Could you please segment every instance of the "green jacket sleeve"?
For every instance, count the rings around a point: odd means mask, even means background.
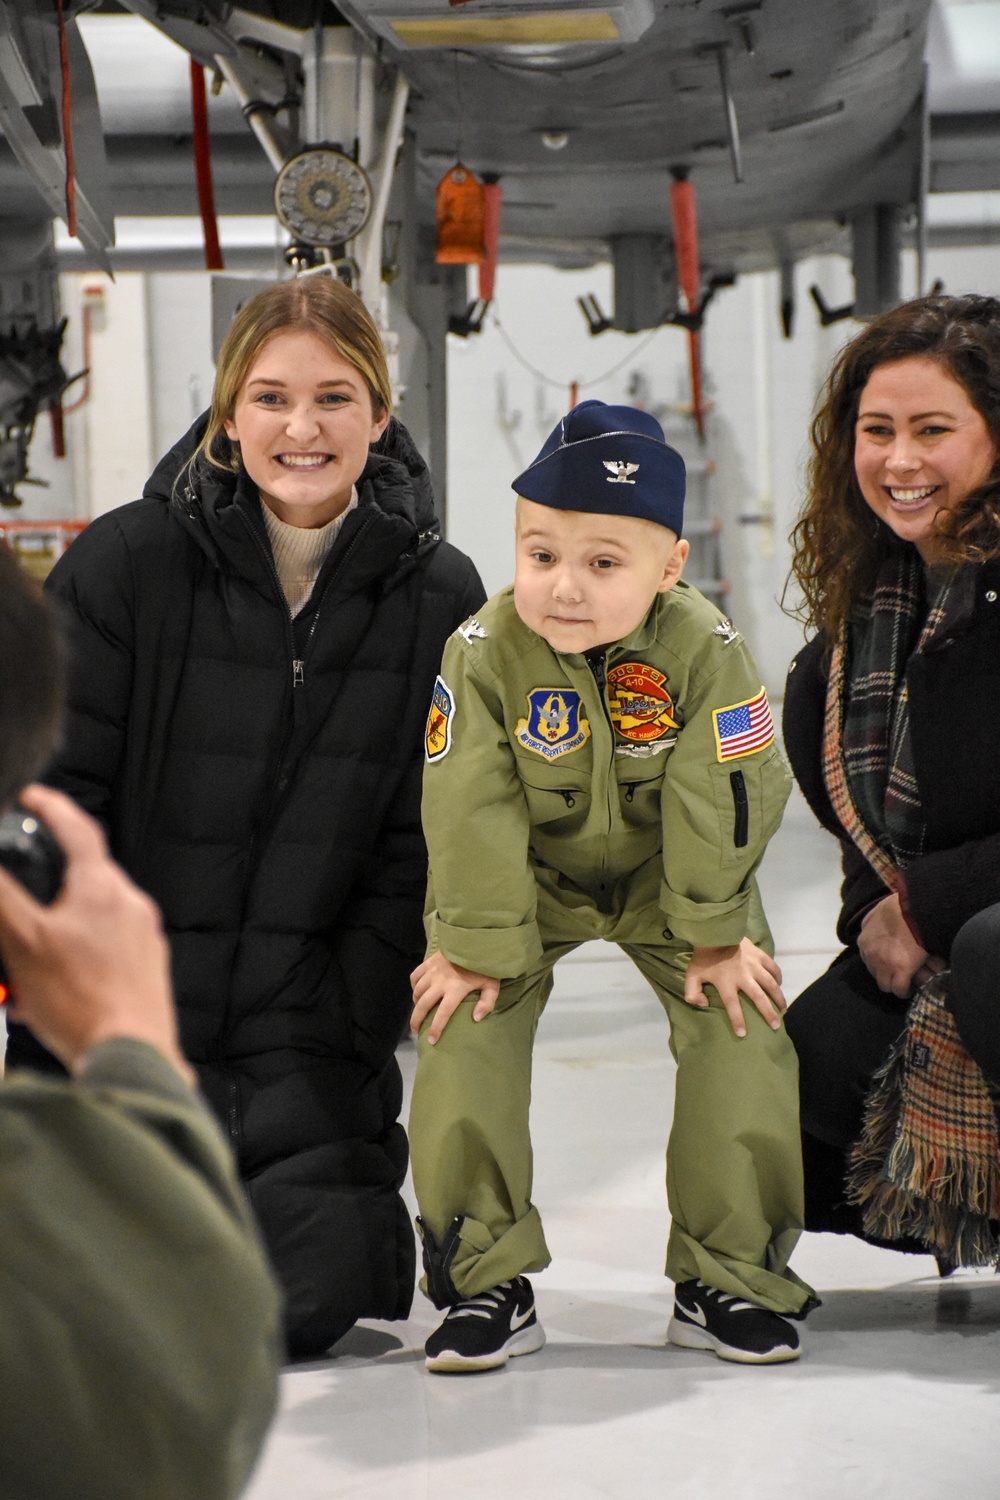
[[[94,1047],[77,1082],[65,1083],[25,1075],[0,1086],[0,1192],[5,1222],[0,1244],[0,1494],[60,1500],[228,1500],[243,1491],[274,1410],[279,1353],[279,1299],[264,1262],[226,1146],[201,1101],[156,1051],[125,1038]]]
[[[664,868],[661,904],[670,932],[695,946],[725,946],[737,943],[745,936],[753,878],[767,844],[779,825],[792,780],[772,734],[768,743],[749,753],[730,755],[717,736],[717,713],[753,701],[762,691],[760,676],[747,648],[739,641],[723,645],[710,640],[706,651],[722,656],[718,663],[691,672],[692,689],[685,699],[685,724],[667,766],[662,799]]]
[[[524,974],[538,962],[543,951],[536,922],[536,887],[529,859],[529,820],[526,802],[504,726],[503,710],[498,694],[477,676],[459,639],[452,637],[445,648],[441,679],[452,706],[448,749],[436,754],[431,746],[424,776],[423,820],[429,855],[430,877],[426,923],[429,951],[441,951],[451,962],[498,979]],[[489,926],[467,926],[469,908],[490,912]],[[472,880],[482,880],[484,871],[489,871],[489,891],[469,890]]]

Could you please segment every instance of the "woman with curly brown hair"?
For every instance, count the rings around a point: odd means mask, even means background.
[[[853,1233],[900,1248],[935,1252],[942,1264],[997,1259],[1000,1179],[992,1090],[1000,1081],[1000,1003],[996,981],[1000,942],[1000,488],[1000,300],[981,296],[934,297],[912,301],[874,320],[837,357],[814,425],[808,501],[794,532],[793,577],[804,597],[803,616],[815,634],[791,665],[785,700],[785,739],[795,776],[818,818],[842,843],[844,878],[838,932],[845,951],[791,1006],[786,1024],[799,1053],[807,1228]]]

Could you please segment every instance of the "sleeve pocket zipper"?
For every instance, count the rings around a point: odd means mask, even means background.
[[[748,844],[749,826],[749,801],[745,779],[742,770],[735,770],[730,773],[730,781],[732,789],[735,815],[733,840],[735,848],[743,848]]]

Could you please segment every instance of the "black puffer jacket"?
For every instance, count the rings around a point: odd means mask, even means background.
[[[393,419],[358,482],[360,505],[348,516],[316,583],[312,605],[293,623],[284,602],[253,485],[205,467],[192,479],[181,472],[201,431],[199,423],[158,466],[141,500],[98,518],[52,571],[50,587],[69,611],[73,645],[66,744],[50,779],[104,821],[115,856],[160,904],[171,944],[183,1046],[228,1132],[287,1299],[289,1343],[294,1352],[322,1351],[358,1318],[406,1316],[413,1289],[413,1235],[399,1191],[408,1162],[394,1049],[409,1009],[408,972],[421,955],[425,854],[419,819],[423,727],[444,641],[485,597],[473,564],[439,537],[427,471],[404,428]]]
[[[972,915],[1000,900],[1000,737],[996,730],[1000,698],[1000,563],[992,562],[975,568],[968,614],[954,630],[925,654],[912,656],[906,669],[915,767],[921,806],[927,827],[928,851],[905,868],[908,907],[927,950],[945,959],[960,928]],[[822,773],[822,738],[827,679],[825,638],[816,637],[794,658],[786,685],[783,720],[785,744],[794,775],[820,822],[842,840],[844,878],[838,935],[846,945],[856,941],[860,920],[869,907],[889,891],[843,830],[830,804]]]

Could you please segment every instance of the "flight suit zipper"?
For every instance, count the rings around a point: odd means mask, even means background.
[[[617,781],[614,775],[614,748],[615,732],[606,698],[607,675],[605,650],[601,650],[584,654],[592,673],[600,698],[605,718],[611,733],[612,757],[605,774],[607,820],[606,837],[610,838],[614,824],[614,809],[612,801],[613,791],[617,792]],[[606,854],[602,853],[600,887],[602,892],[607,889],[606,868]]]

